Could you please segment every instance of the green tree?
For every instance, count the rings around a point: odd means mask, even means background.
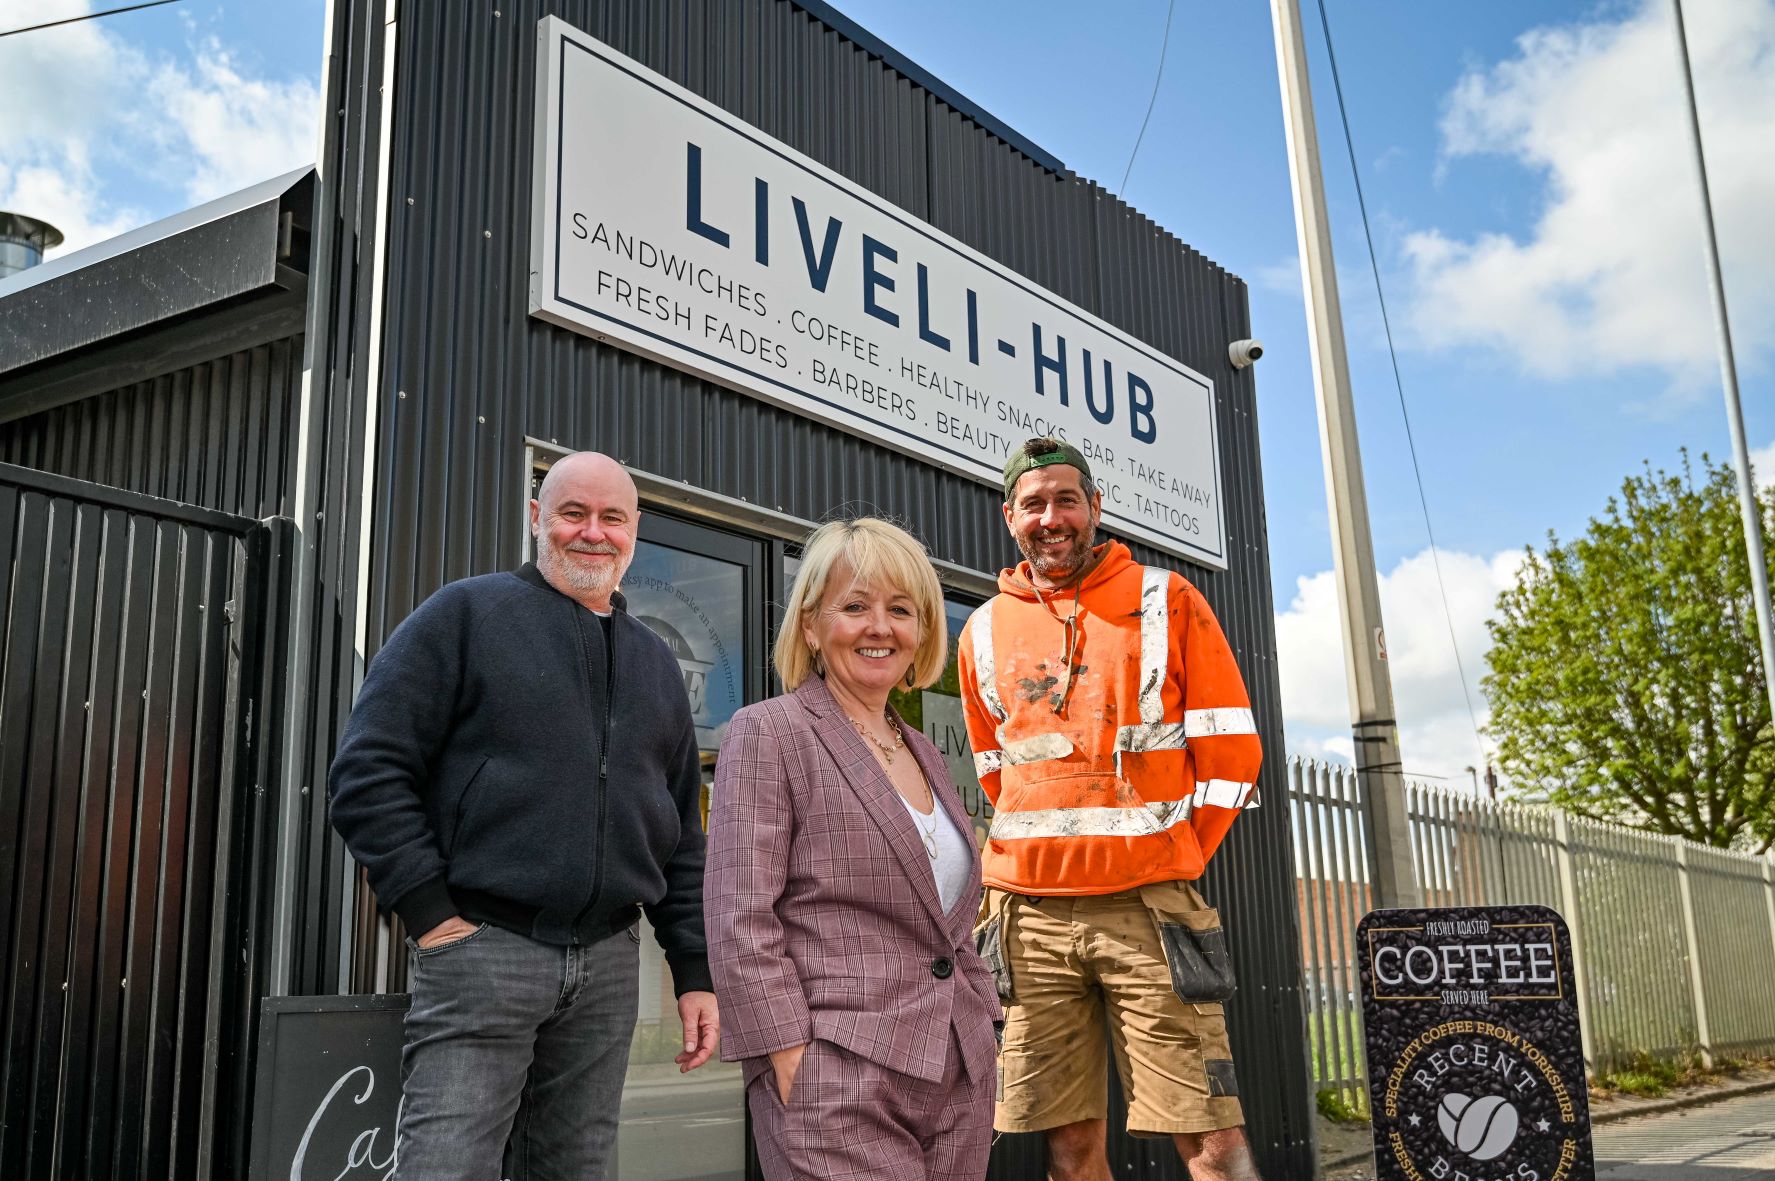
[[[1700,484],[1685,451],[1680,475],[1652,471],[1630,478],[1580,539],[1563,544],[1550,532],[1545,553],[1529,548],[1515,587],[1502,593],[1490,627],[1493,643],[1485,687],[1492,709],[1490,731],[1498,743],[1501,766],[1531,796],[1580,814],[1718,846],[1767,850],[1775,841],[1775,747],[1733,468],[1701,458]],[[1775,492],[1765,491],[1760,502],[1765,538],[1775,532]]]

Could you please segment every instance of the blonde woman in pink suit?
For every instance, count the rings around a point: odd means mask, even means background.
[[[866,518],[824,525],[809,539],[774,655],[787,694],[741,709],[730,725],[718,761],[709,826],[704,905],[711,966],[723,1015],[722,1056],[743,1062],[758,1154],[769,1180],[979,1181],[988,1166],[996,1066],[993,1023],[1002,1016],[991,975],[973,948],[971,933],[981,894],[980,862],[967,817],[940,752],[887,705],[892,687],[931,685],[944,669],[947,642],[940,585],[921,545],[888,522]]]

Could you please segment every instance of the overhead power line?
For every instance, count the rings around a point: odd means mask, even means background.
[[[1355,150],[1324,0],[1317,0],[1337,104],[1347,149],[1393,374],[1408,445],[1408,450],[1430,547],[1437,583],[1468,714],[1476,742],[1483,757],[1488,758],[1472,702],[1444,581],[1413,436],[1374,244],[1361,183]]]
[[[1136,158],[1154,107],[1168,52],[1168,41],[1176,0],[1169,0],[1158,68],[1148,106],[1117,193],[1125,198],[1127,182],[1134,162]]]
[[[127,6],[0,32],[0,38],[65,25],[178,2],[179,0],[148,0],[148,2],[135,4]]]

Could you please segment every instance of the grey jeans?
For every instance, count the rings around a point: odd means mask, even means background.
[[[637,1013],[638,943],[632,928],[587,947],[553,947],[488,924],[467,937],[435,948],[421,950],[409,939],[411,1004],[406,1019],[396,1177],[401,1181],[492,1181],[504,1177],[517,1181],[603,1181],[614,1148],[621,1095]]]

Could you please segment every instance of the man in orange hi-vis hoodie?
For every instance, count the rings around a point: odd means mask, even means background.
[[[1137,564],[1119,541],[1093,545],[1102,503],[1082,452],[1061,440],[1033,438],[1014,451],[1004,471],[1004,516],[1025,560],[999,577],[1000,593],[972,615],[959,643],[960,678],[970,739],[982,787],[996,808],[983,857],[986,897],[977,938],[1007,1008],[995,1124],[1001,1132],[1047,1132],[1051,1177],[1063,1181],[1106,1181],[1107,1058],[1113,1048],[1133,1136],[1170,1136],[1196,1181],[1257,1178],[1248,1147],[1222,1005],[1234,986],[1220,919],[1192,887],[1242,808],[1254,807],[1261,748],[1241,675],[1212,611],[1197,590],[1175,572]]]

